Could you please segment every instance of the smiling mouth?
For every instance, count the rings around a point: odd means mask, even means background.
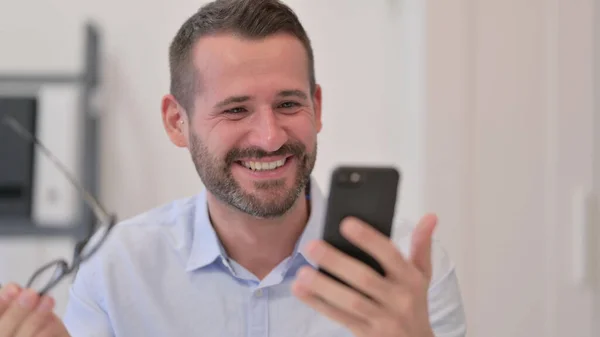
[[[287,157],[279,160],[266,162],[267,161],[237,161],[237,163],[253,171],[259,172],[260,171],[269,171],[274,170],[281,167],[285,165],[286,163],[291,157]]]

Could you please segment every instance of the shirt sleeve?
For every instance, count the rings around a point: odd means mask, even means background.
[[[69,298],[64,316],[63,321],[68,331],[72,337],[114,337],[108,313],[105,309],[103,290],[105,288],[103,283],[101,258],[97,254],[81,265],[69,290]]]
[[[89,297],[79,294],[75,287],[72,287],[69,292],[69,300],[63,321],[69,333],[73,337],[113,337],[114,335],[111,330],[107,314],[95,303]]]
[[[462,337],[466,336],[466,321],[461,293],[454,266],[443,248],[435,242],[432,248],[433,275],[429,290],[429,315],[432,328],[436,337]]]

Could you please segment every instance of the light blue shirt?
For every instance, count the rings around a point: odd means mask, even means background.
[[[297,245],[294,254],[283,261],[266,277],[261,281],[234,261],[227,257],[209,220],[205,190],[194,197],[175,201],[118,224],[98,253],[81,267],[70,289],[70,297],[64,321],[71,336],[164,337],[348,337],[353,336],[349,330],[308,307],[291,293],[291,285],[300,266],[314,263],[306,258],[303,249],[306,243],[321,236],[325,207],[324,197],[313,178],[311,184],[311,213],[305,230]],[[465,337],[466,326],[461,297],[454,268],[445,253],[436,242],[433,253],[434,272],[429,292],[430,321],[437,337]],[[399,248],[405,255],[410,251],[410,237],[393,238]]]

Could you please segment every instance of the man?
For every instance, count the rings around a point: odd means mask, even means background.
[[[184,23],[170,47],[171,93],[162,99],[162,118],[166,132],[176,146],[187,147],[206,190],[191,198],[178,200],[117,225],[100,251],[82,266],[72,286],[64,326],[50,312],[53,302],[12,285],[2,290],[3,295],[13,292],[0,307],[0,336],[37,336],[36,331],[56,329],[52,336],[204,336],[339,336],[452,337],[465,335],[465,323],[461,299],[453,267],[431,238],[437,220],[432,214],[424,217],[409,238],[391,241],[352,217],[342,223],[342,234],[379,260],[386,271],[386,278],[318,240],[323,226],[324,198],[311,176],[317,154],[317,134],[322,129],[321,114],[322,91],[315,79],[313,55],[309,39],[294,13],[276,0],[216,1],[206,5]],[[319,264],[369,297],[317,273]],[[26,307],[11,299],[21,293],[30,299]]]

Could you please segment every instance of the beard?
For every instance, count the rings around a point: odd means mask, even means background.
[[[213,156],[197,135],[190,132],[190,150],[193,162],[200,177],[206,189],[221,201],[243,212],[255,217],[266,218],[280,217],[290,210],[307,185],[316,161],[317,149],[316,142],[314,149],[308,153],[305,145],[299,142],[288,142],[275,152],[269,153],[259,148],[231,149],[223,159]],[[242,158],[261,158],[269,156],[280,156],[283,155],[291,155],[295,157],[296,171],[296,176],[292,187],[287,188],[285,179],[255,182],[254,187],[258,193],[246,192],[235,179],[232,173],[232,165],[240,165],[236,162]]]

